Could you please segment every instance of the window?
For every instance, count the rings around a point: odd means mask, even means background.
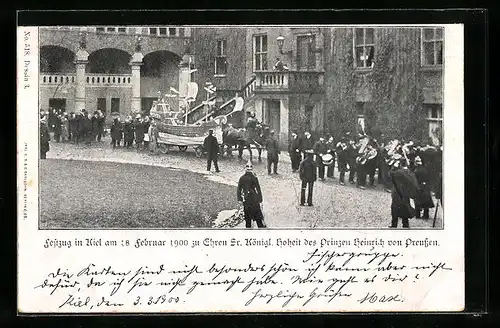
[[[227,60],[226,47],[227,43],[226,40],[217,40],[217,50],[215,64],[215,75],[226,75],[227,73]]]
[[[442,123],[443,119],[442,104],[424,104],[424,108],[427,112],[428,129],[429,133],[429,137],[432,142],[432,144],[438,146],[442,144]]]
[[[442,65],[443,61],[443,28],[422,28],[422,65],[429,66]]]
[[[97,101],[97,110],[99,110],[104,113],[106,112],[106,98],[98,98]]]
[[[126,28],[118,28],[118,33],[126,33]]]
[[[114,27],[107,27],[106,30],[106,32],[116,32],[116,28]]]
[[[161,35],[165,35],[166,37],[167,33],[167,28],[159,28],[159,34]]]
[[[157,29],[156,27],[152,27],[150,28],[149,29],[149,34],[151,35],[155,35],[159,34],[157,33]]]
[[[257,35],[255,36],[254,37],[254,71],[267,70],[267,35]]]
[[[315,46],[315,36],[297,36],[297,65],[298,69],[310,68],[315,68],[316,62],[315,54],[312,50]]]
[[[112,113],[119,112],[120,110],[120,98],[111,98],[111,111]]]
[[[96,32],[105,32],[105,28],[103,27],[96,27]]]
[[[354,55],[355,59],[354,63],[356,68],[369,68],[373,67],[374,61],[374,54],[375,50],[374,43],[374,28],[354,28]]]
[[[169,28],[168,30],[169,36],[175,36],[177,35],[176,30],[177,32],[176,28]]]

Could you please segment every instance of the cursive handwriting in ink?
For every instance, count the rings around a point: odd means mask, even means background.
[[[79,308],[88,307],[90,302],[90,297],[86,297],[85,300],[83,300],[79,297],[75,298],[71,293],[69,296],[59,307],[60,308],[67,306]]]
[[[110,275],[114,276],[117,275],[121,276],[125,276],[131,273],[131,271],[130,270],[126,272],[117,272],[113,270],[111,266],[106,267],[108,268],[104,268],[101,270],[95,270],[95,265],[91,262],[89,265],[80,271],[77,275],[77,277],[79,277],[83,275],[90,276],[106,275]]]
[[[303,296],[299,294],[295,291],[293,293],[287,290],[285,291],[280,290],[279,292],[275,294],[263,293],[262,289],[259,289],[259,290],[252,293],[253,295],[245,304],[245,306],[249,306],[256,299],[262,299],[266,300],[267,298],[266,304],[272,303],[271,302],[275,299],[285,299],[285,301],[282,305],[283,308],[287,306],[293,299],[301,299],[305,296]]]
[[[363,298],[358,300],[359,303],[362,304],[367,301],[370,303],[374,303],[377,302],[381,303],[398,302],[404,302],[402,298],[403,297],[398,294],[392,295],[380,295],[380,296],[375,293],[372,293],[368,292]]]
[[[55,278],[60,276],[61,277],[71,279],[73,276],[73,274],[70,274],[66,271],[62,271],[61,268],[58,268],[56,272],[52,272],[47,275],[50,278]]]
[[[50,283],[46,278],[43,283],[34,287],[34,289],[39,288],[43,288],[41,289],[48,288],[52,288],[52,290],[50,293],[51,296],[58,288],[74,288],[80,283],[77,281],[73,281],[58,279],[59,280],[55,283]]]

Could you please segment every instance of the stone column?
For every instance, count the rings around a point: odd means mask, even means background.
[[[86,107],[86,80],[85,73],[86,65],[88,62],[88,57],[89,55],[87,51],[82,49],[77,52],[76,56],[75,65],[76,69],[75,92],[75,112],[79,112]]]
[[[131,109],[132,113],[137,113],[141,111],[141,89],[140,82],[141,84],[140,68],[143,63],[143,56],[141,52],[135,52],[129,64],[131,67],[131,78],[132,90],[131,105]]]

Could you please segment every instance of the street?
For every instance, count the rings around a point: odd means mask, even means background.
[[[210,228],[219,211],[237,209],[236,188],[238,179],[244,172],[244,166],[248,158],[248,152],[244,152],[244,161],[239,161],[237,157],[220,159],[221,173],[207,173],[205,158],[197,158],[191,148],[182,154],[175,146],[169,154],[153,155],[133,149],[117,148],[113,150],[107,140],[91,146],[51,142],[51,148],[47,155],[47,160],[41,160],[40,167],[40,228],[50,229],[57,228],[69,229],[74,228]],[[299,207],[300,181],[298,174],[291,172],[288,154],[281,152],[278,175],[268,176],[264,151],[262,163],[257,162],[254,150],[254,171],[259,179],[263,194],[263,206],[266,222],[269,228],[285,228],[388,229],[390,221],[390,210],[391,196],[380,187],[361,190],[352,185],[340,186],[338,182],[338,171],[334,172],[337,179],[315,182],[313,207]],[[431,209],[431,220],[410,219],[410,229],[431,229],[435,209]],[[442,228],[442,209],[440,205],[435,228]],[[244,223],[240,223],[237,228],[244,228]]]

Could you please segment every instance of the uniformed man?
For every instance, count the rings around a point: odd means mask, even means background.
[[[339,181],[340,185],[344,185],[345,183],[345,173],[347,172],[348,158],[348,152],[347,154],[348,148],[347,139],[344,137],[342,137],[340,142],[337,143],[336,147],[336,151],[338,159],[338,168],[340,173],[339,177]]]
[[[314,159],[314,151],[310,149],[306,151],[306,158],[300,163],[299,168],[299,173],[301,181],[301,191],[300,206],[305,206],[305,199],[306,187],[308,191],[307,200],[308,206],[313,206],[313,191],[314,183],[317,179],[317,165]]]
[[[357,167],[356,159],[358,155],[358,150],[356,146],[355,142],[353,139],[349,139],[349,144],[346,151],[347,162],[349,166],[349,175],[348,179],[349,183],[353,184],[355,183],[354,178],[356,173]]]
[[[218,174],[220,171],[218,165],[219,146],[216,138],[213,134],[213,129],[209,129],[209,134],[204,140],[203,148],[207,153],[207,171],[211,171],[211,166],[212,162],[213,162],[215,169],[215,170]]]
[[[323,137],[320,137],[318,141],[314,144],[313,149],[318,169],[318,175],[320,180],[324,181],[325,179],[325,167],[323,163],[322,157],[327,151],[327,146]]]
[[[423,210],[423,219],[429,219],[429,209],[435,207],[431,194],[430,183],[430,179],[428,170],[422,164],[422,159],[418,155],[415,160],[415,166],[414,173],[418,182],[419,186],[419,191],[418,196],[415,200],[416,218],[420,218]]]
[[[292,172],[296,173],[298,169],[301,161],[301,144],[300,140],[295,132],[293,132],[291,136],[291,139],[289,143],[289,147],[288,151],[291,159]]]
[[[240,177],[237,189],[237,197],[238,201],[243,207],[245,219],[245,224],[246,228],[251,228],[252,222],[254,220],[259,228],[265,228],[263,221],[263,216],[261,208],[261,204],[263,199],[260,185],[258,179],[253,172],[253,164],[249,161],[245,167],[245,174]]]
[[[301,141],[302,150],[303,154],[303,159],[306,159],[307,156],[306,153],[307,150],[313,150],[314,145],[314,141],[309,131],[306,131],[305,130],[303,139]]]
[[[278,174],[277,170],[279,158],[280,150],[279,144],[275,136],[275,134],[274,130],[271,130],[265,146],[267,151],[267,165],[268,175],[271,175],[272,171],[270,166],[273,166],[273,172],[274,174]]]

